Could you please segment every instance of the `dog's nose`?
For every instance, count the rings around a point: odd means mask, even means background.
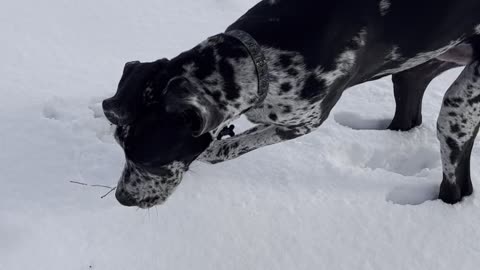
[[[119,118],[117,110],[118,112],[118,105],[115,99],[113,98],[109,98],[111,99],[107,99],[102,102],[102,106],[104,111],[104,113],[107,119],[108,120],[112,123],[118,126]]]
[[[117,192],[115,194],[116,198],[121,205],[129,207],[134,206],[137,204],[135,199],[130,195],[126,192],[120,191],[117,188]]]
[[[134,107],[128,107],[128,105],[123,105],[118,99],[114,98],[103,100],[102,105],[106,118],[114,125],[120,126],[130,124],[133,120]]]

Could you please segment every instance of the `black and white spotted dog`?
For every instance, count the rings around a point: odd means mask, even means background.
[[[460,65],[466,65],[464,71],[446,93],[438,122],[438,137],[440,141],[444,176],[438,197],[448,203],[456,203],[473,192],[470,176],[470,155],[480,124],[480,0],[264,0],[250,10],[223,33],[209,38],[194,48],[170,60],[164,59],[149,63],[132,62],[126,64],[116,95],[103,103],[106,117],[117,126],[115,137],[126,153],[126,165],[118,185],[116,197],[123,205],[147,208],[164,202],[177,186],[193,161],[200,160],[215,163],[232,159],[258,148],[296,138],[315,130],[325,120],[345,89],[364,82],[392,75],[397,109],[389,129],[408,130],[422,123],[421,108],[424,91],[431,80],[444,71]],[[218,141],[226,124],[243,114],[258,126],[232,137]]]

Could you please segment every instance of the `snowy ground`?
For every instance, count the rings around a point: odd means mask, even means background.
[[[424,105],[424,125],[410,132],[402,133],[382,130],[393,115],[394,105],[390,81],[384,80],[363,85],[349,91],[335,108],[329,120],[317,131],[298,140],[262,149],[231,162],[212,166],[198,163],[165,205],[145,212],[121,207],[112,196],[99,199],[107,190],[76,185],[68,181],[78,181],[92,184],[115,185],[123,164],[123,152],[112,140],[110,127],[102,117],[98,102],[114,93],[124,62],[131,60],[151,61],[163,57],[171,57],[195,45],[208,36],[220,32],[256,0],[176,0],[140,1],[115,0],[51,1],[19,0],[0,3],[0,173],[0,270],[13,270],[230,269],[477,269],[480,259],[480,200],[474,196],[453,207],[434,200],[442,176],[435,130],[435,123],[443,93],[459,71],[452,71],[431,83]],[[472,170],[475,186],[480,189],[479,148],[473,150]]]

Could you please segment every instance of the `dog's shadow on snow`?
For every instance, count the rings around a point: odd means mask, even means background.
[[[357,114],[349,112],[339,112],[334,115],[334,120],[339,124],[343,126],[348,127],[355,130],[383,130],[387,129],[391,122],[391,119],[367,119]]]

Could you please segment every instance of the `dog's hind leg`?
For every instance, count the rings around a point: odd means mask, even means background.
[[[396,110],[395,115],[388,129],[404,131],[409,130],[422,124],[422,102],[425,91],[430,82],[436,77],[445,71],[458,66],[457,64],[442,61],[434,59],[426,63],[405,71],[393,75],[392,79],[394,86],[394,93],[396,104]]]
[[[444,98],[442,107],[438,121],[438,139],[440,140],[443,171],[443,181],[440,188],[439,198],[447,203],[455,203],[460,201],[464,197],[472,194],[473,190],[470,175],[470,157],[475,138],[478,132],[480,124],[480,57],[476,57],[474,61],[467,65],[465,69],[459,77],[446,93]]]

